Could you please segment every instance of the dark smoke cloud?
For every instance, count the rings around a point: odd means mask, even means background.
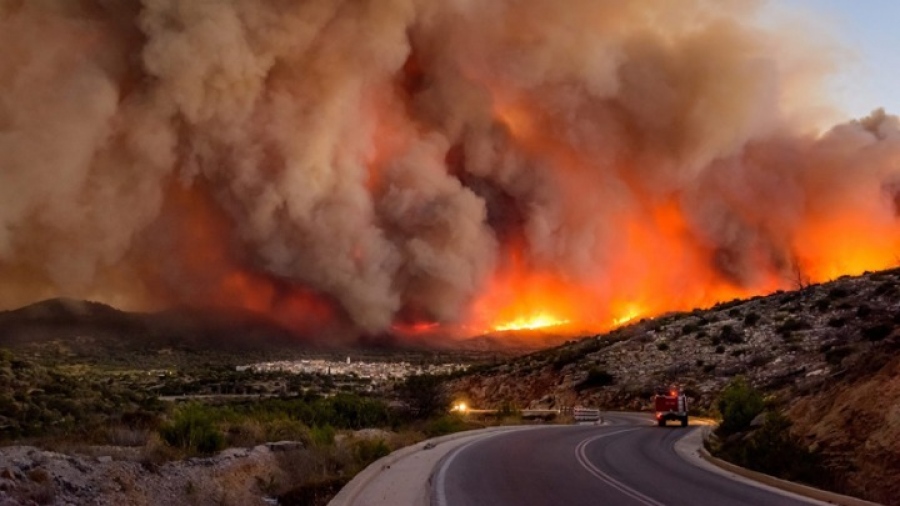
[[[653,271],[653,291],[702,294],[711,283],[762,290],[800,268],[822,278],[827,236],[848,218],[882,251],[896,247],[900,153],[898,119],[882,112],[817,133],[812,122],[821,105],[812,86],[833,63],[808,40],[753,25],[758,1],[568,1],[373,0],[369,1],[0,0],[0,305],[10,307],[55,294],[95,298],[130,307],[218,301],[223,285],[265,292],[233,272],[274,280],[258,303],[231,301],[258,309],[285,302],[292,289],[315,294],[355,328],[377,333],[399,320],[457,322],[471,318],[471,305],[515,250],[526,263],[586,289],[602,305],[618,293],[646,292],[647,264],[667,263],[666,272]],[[668,223],[659,209],[675,209],[680,221],[637,253],[631,222]]]

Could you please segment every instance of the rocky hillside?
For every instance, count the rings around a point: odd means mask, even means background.
[[[650,399],[656,389],[678,383],[693,398],[695,411],[706,412],[726,383],[739,374],[770,395],[770,400],[794,420],[794,431],[828,459],[828,463],[846,480],[845,489],[876,500],[900,493],[900,375],[900,270],[894,269],[751,299],[720,304],[710,309],[666,315],[499,364],[483,367],[453,382],[452,390],[478,407],[496,407],[510,403],[519,407],[562,407],[577,404],[596,405],[606,409],[649,409]]]
[[[876,352],[865,357],[872,362],[861,360],[842,377],[810,394],[797,396],[789,404],[788,414],[794,423],[794,432],[804,437],[813,449],[821,450],[835,473],[842,481],[837,484],[841,490],[885,504],[897,504],[900,493],[900,353],[895,340],[893,350],[884,350],[883,354]]]

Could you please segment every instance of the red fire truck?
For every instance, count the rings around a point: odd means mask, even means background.
[[[665,426],[667,421],[672,420],[680,420],[682,428],[688,426],[688,402],[686,396],[675,388],[665,393],[654,396],[655,416],[659,427]]]

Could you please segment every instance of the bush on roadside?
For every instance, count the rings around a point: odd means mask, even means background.
[[[454,414],[448,414],[432,420],[427,423],[424,432],[429,437],[435,437],[466,430],[469,428],[461,416]]]
[[[785,479],[822,487],[833,487],[834,484],[830,473],[825,467],[819,454],[810,451],[800,438],[790,432],[791,422],[787,417],[775,412],[769,412],[763,425],[742,438],[733,438],[720,445],[717,455],[741,466]]]
[[[721,436],[725,436],[748,429],[753,419],[762,412],[765,406],[762,394],[751,386],[744,377],[740,376],[732,380],[724,389],[716,403],[717,408],[722,418],[721,422],[717,431]]]
[[[391,449],[383,439],[375,440],[361,440],[355,443],[354,448],[354,456],[362,468],[375,461],[391,453]]]

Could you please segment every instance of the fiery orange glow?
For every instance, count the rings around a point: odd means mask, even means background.
[[[843,275],[857,275],[867,271],[874,271],[888,268],[900,264],[900,237],[895,223],[878,223],[861,216],[846,215],[821,220],[800,231],[797,237],[796,246],[803,273],[810,282],[819,282],[837,278]]]
[[[538,313],[538,314],[499,324],[492,329],[498,331],[528,330],[532,330],[562,326],[571,322],[568,320],[561,320],[545,313]]]
[[[271,308],[275,295],[274,287],[270,284],[245,272],[236,271],[226,275],[222,281],[220,293],[223,299],[232,301],[240,307],[257,312],[265,312]]]
[[[297,331],[326,329],[336,321],[335,308],[329,300],[302,286],[288,283],[246,267],[233,256],[228,245],[232,225],[202,184],[186,187],[174,182],[168,197],[167,210],[178,217],[178,232],[171,247],[172,258],[168,261],[175,264],[185,276],[201,276],[203,283],[166,285],[164,277],[158,275],[155,290],[165,292],[167,298],[178,297],[184,304],[225,308],[238,308],[270,317],[277,322]],[[147,267],[151,271],[158,266]]]
[[[881,224],[850,216],[821,220],[802,230],[797,237],[797,264],[788,271],[779,273],[760,260],[756,278],[744,286],[725,278],[712,267],[711,252],[685,235],[683,217],[674,205],[667,204],[644,216],[627,221],[624,234],[628,255],[612,258],[610,281],[620,294],[610,299],[587,291],[580,285],[570,285],[561,281],[561,277],[526,267],[520,256],[515,256],[511,266],[496,276],[492,286],[479,301],[479,314],[489,322],[486,327],[495,331],[522,330],[552,327],[564,330],[606,330],[631,323],[640,318],[657,316],[666,312],[712,306],[716,303],[834,279],[838,277],[889,268],[899,263],[900,238],[893,223]],[[692,283],[685,285],[680,280],[691,278]]]
[[[406,335],[421,335],[436,331],[440,329],[440,325],[436,322],[416,322],[412,323],[396,322],[392,326],[392,331],[399,334]]]
[[[619,313],[620,316],[614,317],[611,324],[615,327],[621,326],[631,322],[640,317],[645,313],[640,307],[635,304],[627,304],[623,312]]]

